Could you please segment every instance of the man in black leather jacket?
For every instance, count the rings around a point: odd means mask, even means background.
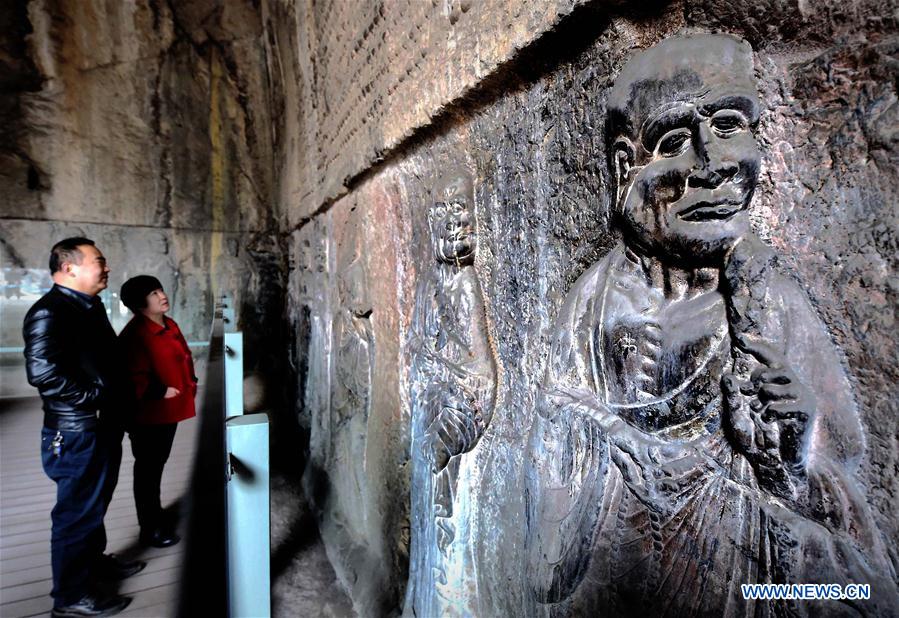
[[[103,553],[107,541],[103,519],[118,478],[124,421],[127,406],[116,337],[97,294],[107,287],[109,269],[104,257],[91,240],[79,237],[62,240],[51,249],[50,268],[54,286],[27,312],[23,329],[28,382],[39,390],[43,403],[44,416],[41,453],[44,471],[57,485],[57,502],[52,512],[51,555],[53,578],[54,617],[112,615],[126,608],[131,598],[99,595],[91,589],[98,579],[121,579],[142,570],[145,562],[124,563]]]

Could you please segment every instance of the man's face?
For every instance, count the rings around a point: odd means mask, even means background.
[[[432,232],[435,238],[437,256],[442,262],[458,264],[469,263],[473,257],[475,249],[475,241],[469,207],[466,198],[462,195],[453,195],[442,201],[435,203],[430,212],[430,221]]]
[[[663,101],[643,122],[636,145],[637,156],[635,169],[631,170],[619,193],[625,222],[637,242],[645,248],[677,258],[703,262],[723,256],[749,229],[747,209],[757,182],[760,165],[760,155],[750,124],[752,102],[739,96],[720,96],[710,101],[700,97],[691,101]]]
[[[61,269],[63,282],[66,286],[89,295],[96,295],[107,287],[110,270],[103,255],[94,245],[78,245],[82,257],[79,263],[64,262]]]

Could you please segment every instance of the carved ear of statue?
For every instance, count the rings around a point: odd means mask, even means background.
[[[430,205],[427,211],[426,219],[430,230],[433,232],[433,226],[438,217],[437,216],[436,210],[440,203],[435,203]]]
[[[636,150],[631,140],[626,137],[619,137],[614,143],[612,148],[613,166],[613,172],[615,177],[616,195],[616,207],[621,208],[624,194],[629,179],[629,175],[635,164],[636,156]]]

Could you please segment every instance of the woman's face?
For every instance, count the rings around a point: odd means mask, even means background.
[[[160,288],[147,295],[146,300],[146,306],[143,310],[144,313],[152,315],[163,315],[169,310],[169,301],[163,289]]]

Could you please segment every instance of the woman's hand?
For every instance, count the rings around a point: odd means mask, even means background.
[[[164,399],[168,399],[173,398],[181,394],[181,392],[179,389],[172,387],[167,387],[164,397]]]

